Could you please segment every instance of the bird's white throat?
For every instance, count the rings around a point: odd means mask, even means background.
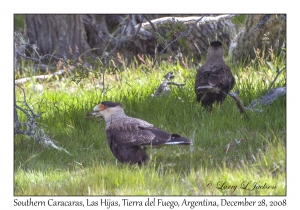
[[[108,107],[102,111],[100,111],[100,113],[104,118],[106,123],[110,123],[115,120],[119,120],[118,119],[127,117],[122,107],[118,106],[114,107]]]

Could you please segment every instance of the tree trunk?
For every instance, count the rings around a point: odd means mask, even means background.
[[[87,37],[85,29],[82,15],[25,15],[26,29],[27,35],[30,41],[30,44],[37,44],[38,48],[39,48],[38,53],[42,56],[46,54],[51,54],[55,53],[60,54],[70,59],[74,59],[89,50],[90,48],[87,42]]]
[[[95,49],[91,52],[99,56],[103,56],[104,51],[108,49],[106,48],[107,44],[110,40],[108,29],[105,20],[105,15],[82,15],[84,24],[84,29],[86,33],[87,38],[87,42],[90,48]],[[115,40],[111,40],[111,43],[115,43]]]

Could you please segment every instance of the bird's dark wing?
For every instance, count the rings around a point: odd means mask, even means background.
[[[109,146],[113,154],[120,162],[124,163],[128,163],[133,164],[137,163],[140,165],[148,160],[148,156],[146,152],[146,149],[139,146],[130,146],[119,144],[117,139],[114,138],[117,136],[109,136],[111,135],[107,136],[108,140]]]
[[[205,106],[211,108],[214,101],[218,101],[222,102],[226,98],[226,94],[234,87],[235,81],[230,69],[224,62],[216,62],[212,63],[206,63],[198,69],[196,77],[195,85],[196,99],[197,101],[203,103],[201,104]]]
[[[232,90],[235,84],[235,79],[233,75],[229,66],[225,65],[224,69],[225,71],[227,83],[228,89],[228,91]]]
[[[234,80],[233,76],[229,67],[223,62],[217,62],[212,65],[204,64],[198,71],[196,77],[195,88],[202,87],[200,86],[211,88],[215,87],[219,87],[221,88],[230,84],[232,80]]]
[[[106,130],[107,137],[115,140],[119,144],[128,146],[151,145],[155,145],[164,143],[170,140],[171,135],[161,130],[156,128],[151,124],[145,121],[135,118],[125,118],[117,121],[111,124]]]
[[[218,74],[218,79],[220,83],[220,87],[225,87],[229,86],[233,87],[234,84],[231,84],[235,82],[230,67],[224,64],[222,68],[222,72]],[[230,90],[232,89],[231,87]]]

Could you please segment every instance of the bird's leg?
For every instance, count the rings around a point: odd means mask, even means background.
[[[210,104],[206,107],[206,111],[209,112],[209,113],[212,117],[212,104]]]

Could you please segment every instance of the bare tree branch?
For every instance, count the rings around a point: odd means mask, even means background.
[[[156,33],[160,36],[162,37],[162,36],[159,32],[154,24],[147,16],[148,15],[143,15],[143,16],[148,22],[151,26],[155,33]],[[165,44],[165,40],[163,40],[164,45]],[[160,43],[159,43],[160,45],[162,44]],[[155,64],[155,61],[154,62]]]
[[[126,25],[118,38],[118,39],[114,47],[109,53],[110,56],[115,50],[116,50],[121,39],[124,34],[124,33],[126,30],[130,22],[130,20],[129,15],[125,18],[123,19],[126,19]]]
[[[269,90],[270,91],[274,83],[278,77],[286,68],[287,67],[283,67],[283,69],[279,71],[279,69],[277,66],[277,74],[273,81],[272,81],[270,85]]]
[[[59,55],[63,58],[60,58],[50,54],[47,54],[39,58],[35,58],[26,56],[16,51],[16,54],[26,59],[35,61],[36,62],[42,63],[42,59],[43,60],[48,57],[51,57],[61,61],[64,62],[66,61],[66,57],[62,55],[58,54],[56,55]]]
[[[114,51],[117,49],[122,37],[123,37],[125,32],[129,25],[131,20],[129,15],[128,15],[122,20],[126,20],[126,24],[124,28],[118,37],[115,45],[111,51],[110,52],[106,52],[106,50],[105,50],[100,58],[103,59],[105,67],[102,69],[103,87],[101,92],[101,96],[105,91],[105,70],[106,70],[108,66],[108,61],[107,63],[108,58],[111,58]],[[106,49],[107,49],[109,45],[109,41],[107,45],[106,44]],[[112,36],[111,39],[113,38]]]
[[[153,20],[151,20],[146,16],[148,15],[143,15],[143,16],[148,22],[154,31],[156,32],[160,35],[156,27],[152,21]],[[143,25],[142,23],[143,27],[145,27],[144,23]]]
[[[178,40],[178,39],[189,35],[191,31],[198,23],[200,21],[204,18],[204,15],[200,17],[195,23],[192,27],[182,32],[173,40],[158,54],[161,54],[172,44]]]
[[[169,85],[174,85],[178,87],[183,86],[186,84],[184,83],[179,83],[171,82],[166,83]]]
[[[266,14],[268,15],[264,15],[260,21],[259,21],[255,27],[250,30],[251,32],[253,30],[262,28],[269,19],[271,16],[271,14]]]
[[[137,35],[139,32],[141,28],[143,21],[144,17],[142,14],[142,19],[139,25],[138,26],[138,27],[134,35],[130,40],[131,40],[137,37]]]

